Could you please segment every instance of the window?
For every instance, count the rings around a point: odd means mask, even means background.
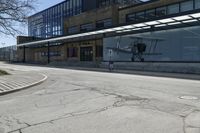
[[[61,52],[59,51],[50,51],[49,54],[51,57],[56,56],[61,56]],[[43,57],[47,57],[48,56],[48,52],[41,52],[41,56]]]
[[[73,1],[72,0],[68,1],[70,2],[69,5],[69,13],[71,17],[73,14]]]
[[[200,7],[200,0],[195,0],[195,9],[199,9]]]
[[[97,45],[96,48],[96,57],[103,57],[103,46],[101,45]]]
[[[111,4],[112,3],[111,0],[99,0],[99,4],[98,2],[99,7],[107,6]]]
[[[68,33],[71,34],[79,32],[79,27],[78,26],[74,26],[69,28],[68,29]]]
[[[146,18],[149,19],[153,18],[157,15],[154,13],[156,13],[155,9],[150,10],[146,11]]]
[[[167,12],[168,14],[172,14],[179,13],[179,4],[176,4],[168,6]]]
[[[91,23],[82,25],[81,26],[80,30],[83,32],[88,31],[90,31],[94,29],[94,25]]]
[[[77,3],[76,7],[77,13],[78,15],[81,11],[81,0],[77,0],[77,1],[76,5]]]
[[[108,27],[112,26],[112,19],[108,19],[104,20],[104,27]]]
[[[68,4],[69,6],[69,1],[66,1],[64,5],[64,16],[68,17],[69,16],[69,12],[68,9],[69,11]]]
[[[52,33],[53,31],[53,36],[56,36],[61,35],[62,31],[61,32],[62,28],[61,30],[61,24],[59,20],[59,19],[55,21],[53,21],[53,29]]]
[[[70,57],[77,57],[78,55],[78,48],[74,47],[69,47],[71,48],[67,48],[67,56]]]
[[[167,15],[166,14],[166,7],[160,7],[162,8],[157,8],[156,11],[156,16],[158,17]]]
[[[136,21],[136,19],[135,12],[134,14],[130,14],[126,16],[126,22],[132,22]]]
[[[61,52],[59,51],[50,51],[50,55],[51,57],[54,56],[61,56]]]
[[[135,19],[138,21],[146,19],[145,18],[145,13],[143,12],[138,12],[140,13],[136,13]]]
[[[76,0],[71,1],[73,2],[73,15],[77,14],[76,13]]]
[[[44,56],[48,56],[48,53],[46,52],[41,52],[41,56],[44,57]]]
[[[112,26],[112,19],[104,19],[106,20],[101,20],[96,22],[96,27],[99,28],[106,28]]]
[[[191,1],[182,2],[181,5],[181,9],[180,7],[181,11],[182,12],[192,10],[193,10],[193,1],[189,0]]]

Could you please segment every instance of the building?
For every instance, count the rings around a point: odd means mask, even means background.
[[[143,37],[156,39],[164,39],[158,42],[156,48],[154,52],[155,54],[144,55],[145,61],[172,62],[200,62],[200,50],[199,39],[200,35],[199,18],[200,0],[158,0],[145,4],[137,5],[119,9],[119,24],[133,24],[138,25],[139,29],[132,29],[136,31],[130,32],[125,30],[120,33],[128,34],[123,36],[118,36],[106,38],[104,40],[104,60],[109,60],[109,49],[106,49],[106,47],[116,47],[117,42],[120,40],[121,42],[120,46],[125,48],[129,46],[133,40],[131,37]],[[132,57],[132,54],[114,52],[111,60],[120,61],[131,61]],[[155,40],[150,42],[146,39],[142,40],[147,44],[146,51],[152,51],[154,46],[149,43],[155,43]]]
[[[115,61],[125,61],[129,62],[134,61],[181,62],[200,62],[200,44],[199,46],[200,28],[199,24],[200,18],[200,0],[152,0],[148,1],[130,0],[92,0],[92,3],[87,0],[66,0],[61,3],[47,9],[34,15],[29,17],[29,37],[18,37],[18,61],[47,63],[60,61],[65,62],[75,62],[84,61],[88,62]],[[138,48],[135,49],[136,44],[145,44],[145,51],[138,53]]]

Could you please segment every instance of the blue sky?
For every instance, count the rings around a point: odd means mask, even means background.
[[[36,11],[34,12],[38,12],[49,7],[54,5],[63,1],[64,0],[37,0],[36,7]],[[13,36],[8,36],[0,35],[0,47],[14,45],[16,45],[16,38],[12,37]],[[26,34],[27,30],[27,28],[25,28],[23,32]],[[3,43],[4,45],[1,44]]]

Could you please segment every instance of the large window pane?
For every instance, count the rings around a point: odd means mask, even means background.
[[[172,14],[179,13],[179,4],[176,4],[168,6],[167,12],[168,14]]]
[[[150,10],[146,11],[146,18],[149,19],[153,18],[157,15],[154,13],[156,13],[155,9]]]
[[[157,8],[156,11],[156,16],[158,17],[167,15],[166,14],[166,7],[160,7],[162,8]]]
[[[94,27],[93,23],[91,23],[87,24],[81,25],[81,30],[82,32],[86,31],[90,31],[94,29]]]
[[[181,12],[192,10],[193,10],[193,1],[185,1],[187,2],[182,2],[181,5]]]
[[[145,13],[143,12],[138,12],[140,13],[136,13],[135,19],[138,21],[144,20],[145,18]]]
[[[99,28],[106,28],[112,26],[112,19],[106,19],[102,20],[96,22],[96,27]]]
[[[136,21],[136,17],[135,12],[134,14],[130,14],[126,16],[126,22],[132,22]]]
[[[79,27],[78,26],[74,26],[69,28],[68,29],[68,33],[71,34],[79,32]]]
[[[199,9],[200,7],[200,0],[195,0],[195,9]]]
[[[74,15],[73,14],[73,2],[74,1],[70,0],[70,5],[69,3],[70,9],[69,7],[70,16]]]
[[[107,6],[111,4],[112,3],[111,0],[100,0],[98,1],[99,7]]]

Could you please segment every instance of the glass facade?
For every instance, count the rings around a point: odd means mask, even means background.
[[[122,7],[127,6],[128,5],[141,3],[143,1],[137,0],[98,0],[98,7],[102,7],[111,5],[112,4],[119,4],[121,8]],[[147,1],[149,0],[145,0]]]
[[[129,14],[127,14],[126,18],[126,22],[130,22],[146,20],[151,19],[156,17],[160,17],[162,16],[174,14],[182,12],[191,11],[191,10],[200,9],[200,0],[188,0],[183,2],[182,2],[169,5],[165,6],[143,11]]]
[[[123,5],[129,3],[129,4],[134,3],[141,3],[137,0],[93,0],[93,3],[89,2],[91,0],[65,0],[65,1],[38,13],[28,18],[28,32],[29,36],[41,38],[48,38],[65,35],[64,34],[64,19],[77,15],[85,11],[87,11],[95,8],[107,6],[114,4],[118,4]],[[96,28],[94,24],[86,24],[76,27],[69,27],[67,30],[68,34],[72,34],[80,32],[89,31],[90,31]],[[112,26],[113,21],[109,18],[110,19],[101,20],[97,22],[96,21],[97,28],[106,28]]]
[[[52,7],[34,15],[30,17],[29,17],[28,21],[29,27],[29,36],[31,36],[45,38],[53,37],[63,35],[64,31],[64,26],[63,28],[64,23],[63,19],[66,18],[79,14],[82,12],[82,0],[65,0],[65,1]]]

